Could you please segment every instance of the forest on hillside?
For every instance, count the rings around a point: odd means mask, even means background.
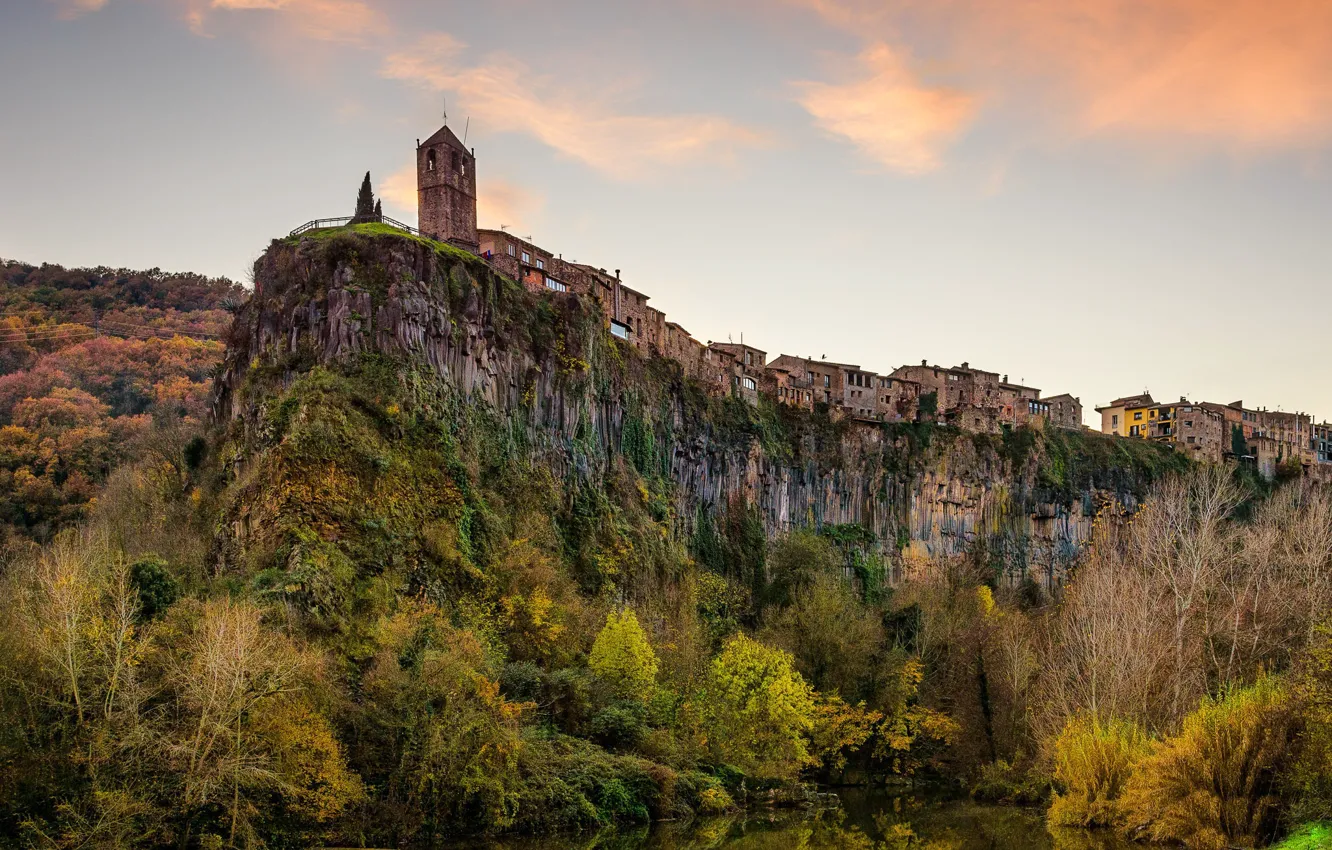
[[[167,464],[181,460],[184,443],[199,437],[206,417],[213,368],[222,355],[221,337],[230,326],[234,311],[248,296],[244,289],[231,281],[150,270],[78,269],[0,261],[0,547],[18,539],[46,539],[57,529],[79,519],[116,465],[157,452]]]
[[[281,376],[251,369],[248,425],[208,425],[207,399],[218,343],[100,338],[27,345],[0,379],[0,458],[9,533],[0,581],[0,836],[35,847],[182,847],[427,846],[463,835],[584,830],[807,800],[821,784],[940,783],[988,800],[1043,807],[1052,829],[1093,828],[1193,848],[1261,847],[1332,816],[1332,493],[1295,480],[1272,490],[1220,467],[1165,471],[1130,513],[1108,505],[1064,585],[1052,596],[1034,581],[1006,581],[983,549],[939,559],[865,548],[865,528],[812,524],[769,538],[743,500],[732,500],[681,535],[673,483],[652,460],[652,431],[635,425],[594,481],[563,475],[536,460],[514,422],[415,364],[367,354]],[[182,277],[182,293],[155,274],[9,270],[25,293],[4,309],[26,329],[92,322],[70,290],[101,293],[100,310],[205,328],[228,324],[243,292],[229,283]],[[547,333],[564,369],[583,373],[639,356],[597,326],[588,338]],[[773,411],[700,394],[698,416],[759,440]],[[556,307],[533,294],[524,314],[555,325]],[[900,558],[904,581],[889,586],[887,558]],[[1028,432],[1024,451],[1045,452],[1046,435]],[[906,831],[892,847],[929,847]],[[921,436],[943,439],[944,428],[920,425]]]

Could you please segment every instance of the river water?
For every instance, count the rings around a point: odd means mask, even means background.
[[[975,804],[965,800],[949,800],[892,791],[852,789],[840,793],[842,808],[820,812],[786,811],[700,819],[688,824],[659,823],[634,829],[570,836],[500,839],[462,845],[469,850],[684,850],[880,850],[1125,850],[1131,845],[1111,833],[1070,830],[1051,831],[1045,826],[1041,810]]]

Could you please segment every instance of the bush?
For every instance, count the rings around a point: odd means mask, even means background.
[[[597,828],[617,823],[640,822],[688,813],[676,794],[680,781],[680,776],[670,769],[633,756],[611,754],[588,742],[563,736],[537,737],[530,733],[519,758],[522,780],[518,794],[515,829],[522,832],[542,833],[563,829]]]
[[[629,700],[621,700],[607,707],[594,716],[590,725],[591,738],[604,746],[614,749],[627,749],[635,747],[643,738],[646,728],[646,707],[640,702]]]
[[[1176,842],[1201,850],[1220,850],[1231,845],[1255,846],[1273,839],[1282,810],[1276,784],[1292,758],[1298,731],[1297,716],[1289,690],[1274,678],[1266,678],[1247,688],[1235,689],[1214,698],[1205,698],[1199,708],[1185,718],[1180,734],[1159,743],[1151,754],[1142,759],[1125,789],[1121,806],[1129,832],[1159,842]]]
[[[1049,800],[1051,792],[1051,778],[1034,770],[1010,763],[1002,758],[982,767],[979,775],[970,790],[971,797],[979,802],[1033,806],[1043,804]]]
[[[147,621],[159,618],[176,600],[180,594],[180,584],[168,569],[166,562],[160,559],[150,557],[138,561],[131,566],[130,579],[138,597],[140,619]]]
[[[1114,720],[1103,724],[1087,714],[1070,720],[1055,743],[1055,781],[1062,790],[1054,794],[1048,815],[1052,825],[1085,827],[1118,825],[1121,821],[1120,799],[1138,761],[1150,752],[1150,740],[1133,721]]]

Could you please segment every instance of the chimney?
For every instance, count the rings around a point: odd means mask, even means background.
[[[967,361],[963,361],[960,367],[964,370],[969,369],[969,364]]]
[[[1003,383],[1008,383],[1009,379],[1007,374],[1006,373],[1003,377]]]
[[[616,268],[615,273],[615,278],[618,280],[616,281],[620,280],[621,274],[621,270]]]
[[[926,359],[922,359],[921,364],[922,367],[927,366],[928,364]]]

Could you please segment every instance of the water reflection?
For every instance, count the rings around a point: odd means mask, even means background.
[[[816,813],[778,812],[705,819],[688,824],[662,823],[614,833],[534,839],[500,839],[473,846],[477,850],[534,850],[538,847],[557,850],[780,850],[972,850],[1123,850],[1131,845],[1111,833],[1047,829],[1039,811],[1015,808],[977,805],[968,801],[933,799],[917,795],[853,789],[842,794],[843,808]]]

